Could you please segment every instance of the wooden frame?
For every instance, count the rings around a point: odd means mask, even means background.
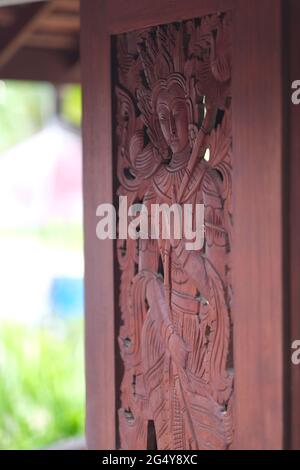
[[[300,105],[296,106],[290,100],[290,87],[287,85],[285,98],[287,119],[286,124],[286,136],[288,144],[286,150],[287,159],[284,164],[287,168],[285,183],[286,198],[285,213],[285,223],[288,230],[288,238],[285,246],[288,284],[286,290],[286,304],[288,311],[288,344],[286,350],[286,355],[290,356],[290,346],[292,342],[300,338],[300,268],[300,223],[299,212],[300,188],[299,184],[300,176]],[[299,51],[300,33],[298,22],[300,11],[300,3],[296,0],[289,0],[285,17],[286,21],[285,36],[287,38],[285,63],[287,72],[286,82],[290,84],[300,78],[300,55]],[[299,404],[300,372],[299,366],[291,365],[290,357],[286,357],[291,367],[286,371],[286,397],[288,405],[288,426],[286,440],[286,445],[293,449],[300,449],[300,408]]]
[[[82,73],[84,104],[83,139],[84,145],[84,190],[86,279],[85,284],[86,308],[87,442],[91,449],[113,449],[118,447],[116,420],[117,399],[116,372],[116,317],[117,305],[114,286],[116,282],[114,245],[112,241],[99,242],[96,238],[96,207],[102,202],[112,202],[114,197],[114,171],[112,151],[111,70],[111,35],[147,26],[191,18],[222,10],[233,9],[235,18],[234,47],[233,111],[234,153],[234,183],[233,187],[235,227],[234,268],[234,310],[235,400],[236,406],[235,449],[280,449],[284,448],[288,413],[285,408],[284,361],[287,342],[285,291],[286,262],[284,244],[287,240],[283,222],[286,195],[284,191],[283,152],[285,141],[283,102],[283,18],[281,0],[257,0],[250,2],[239,0],[159,0],[127,1],[125,9],[119,0],[84,0],[81,7],[82,35]]]
[[[234,347],[236,375],[236,447],[244,449],[282,449],[284,432],[283,359],[284,338],[283,333],[283,213],[282,151],[283,147],[282,69],[281,1],[266,1],[244,4],[236,18],[236,50],[234,61],[236,82],[233,86],[234,105],[233,118],[235,124],[233,133],[235,149],[233,194],[235,199],[235,254],[237,258],[234,264],[235,316],[235,343]]]

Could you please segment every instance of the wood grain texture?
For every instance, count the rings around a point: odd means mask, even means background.
[[[120,304],[122,323],[119,337],[120,351],[124,363],[119,420],[122,449],[146,449],[149,442],[148,430],[150,423],[154,424],[157,448],[179,450],[229,449],[233,439],[233,377],[231,303],[232,297],[231,262],[233,219],[231,182],[232,165],[231,103],[232,15],[228,12],[198,18],[184,22],[149,28],[117,36],[117,82],[114,89],[117,103],[114,136],[117,146],[118,194],[127,198],[128,206],[141,200],[148,216],[140,221],[140,234],[148,238],[118,240],[118,258],[121,271]],[[184,226],[181,240],[175,240],[174,232],[168,240],[163,237],[165,225],[151,217],[154,204],[172,210],[177,203],[177,222],[181,211],[185,219],[187,205],[192,208],[192,222],[199,238],[205,232],[205,247],[200,243],[191,250],[187,249]],[[204,221],[199,221],[196,213],[201,203],[204,207]],[[209,160],[203,159],[209,151]]]
[[[107,24],[108,31],[112,34],[116,34],[124,32],[156,25],[170,23],[176,21],[181,21],[187,19],[191,19],[209,14],[231,9],[235,6],[236,0],[187,0],[183,1],[173,0],[141,0],[143,1],[129,0],[126,1],[126,8],[122,7],[119,0],[110,0],[105,2],[107,6],[107,17],[109,20]]]
[[[234,161],[233,186],[235,225],[233,271],[234,301],[233,309],[234,319],[235,408],[235,449],[283,449],[287,414],[284,399],[284,349],[286,345],[285,326],[286,307],[284,303],[285,263],[283,212],[285,205],[283,162],[284,148],[282,50],[282,0],[255,0],[248,2],[241,0],[208,0],[198,1],[156,0],[128,1],[125,8],[122,2],[115,0],[106,1],[86,0],[82,4],[82,58],[84,65],[83,81],[85,110],[84,125],[86,296],[87,424],[88,443],[91,448],[114,448],[116,435],[115,416],[116,409],[115,366],[115,344],[117,333],[114,322],[115,306],[114,298],[113,243],[98,244],[95,237],[95,208],[98,203],[112,201],[114,172],[112,154],[110,55],[110,35],[199,16],[232,8],[234,12],[233,84],[232,82]],[[295,276],[292,282],[294,322],[298,325],[298,285]],[[298,246],[297,236],[291,234],[293,251],[297,255]],[[293,194],[298,195],[297,177],[293,176]],[[299,273],[298,263],[293,261],[292,273]],[[298,209],[293,201],[292,217]],[[295,151],[298,144],[295,137]]]
[[[283,355],[284,341],[283,332],[284,316],[283,293],[284,280],[283,263],[283,202],[282,198],[283,182],[282,172],[283,166],[282,65],[282,2],[278,0],[263,0],[255,2],[237,2],[238,7],[235,14],[233,97],[234,172],[233,186],[235,221],[235,248],[233,265],[234,305],[234,359],[236,374],[235,386],[236,394],[236,447],[240,449],[282,449],[284,436]]]
[[[289,389],[286,399],[290,405],[289,416],[290,419],[289,440],[286,445],[293,450],[300,450],[300,403],[299,399],[300,387],[300,366],[292,365],[290,361],[291,356],[291,352],[290,348],[293,341],[300,340],[300,212],[299,208],[300,196],[300,105],[296,106],[291,102],[291,83],[296,80],[300,80],[300,49],[299,51],[300,37],[299,21],[300,15],[300,2],[297,0],[289,0],[288,5],[288,14],[286,18],[287,22],[286,26],[287,40],[285,52],[287,59],[288,76],[285,85],[285,95],[288,105],[287,109],[289,116],[287,117],[289,126],[287,138],[289,143],[287,149],[289,152],[289,162],[285,161],[286,174],[289,171],[287,188],[289,199],[289,204],[287,217],[287,221],[289,232],[289,273],[290,289],[288,293],[289,297],[287,301],[289,307],[290,323],[289,340],[286,346],[286,362],[291,366],[290,375],[286,378],[290,381],[288,385]]]
[[[114,293],[114,264],[113,241],[100,242],[96,237],[96,209],[99,204],[113,202],[112,178],[111,119],[110,44],[109,36],[104,34],[104,21],[99,0],[87,0],[81,3],[82,37],[82,75],[84,108],[83,125],[83,149],[84,157],[83,164],[84,186],[85,265],[86,346],[87,422],[86,428],[88,447],[92,449],[114,449],[116,444],[115,418],[116,414],[115,391],[115,360]]]

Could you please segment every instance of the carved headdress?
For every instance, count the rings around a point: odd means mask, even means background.
[[[145,79],[142,86],[138,88],[136,92],[138,101],[138,107],[142,114],[145,126],[148,130],[148,136],[154,147],[158,149],[164,158],[167,153],[166,144],[165,144],[158,121],[156,110],[156,105],[159,94],[164,90],[169,90],[174,86],[180,88],[183,92],[188,112],[189,130],[191,142],[195,133],[195,127],[202,123],[204,106],[203,96],[197,96],[195,84],[195,80],[193,76],[186,76],[185,71],[188,61],[186,51],[184,45],[189,40],[184,27],[182,23],[178,26],[174,24],[166,28],[161,26],[156,28],[154,32],[150,33],[138,44],[137,48],[143,69],[142,73]]]
[[[117,90],[119,109],[118,135],[123,139],[121,144],[124,166],[128,166],[136,178],[134,167],[140,164],[133,155],[139,154],[139,159],[143,162],[140,166],[148,169],[145,174],[150,175],[161,161],[169,158],[169,150],[163,137],[156,110],[157,99],[161,91],[177,86],[181,89],[187,106],[190,146],[193,147],[197,133],[201,126],[207,109],[225,109],[230,95],[230,79],[231,69],[230,54],[231,40],[229,27],[230,15],[213,15],[201,19],[178,24],[176,23],[166,26],[160,26],[118,36],[119,86]],[[125,186],[139,186],[132,178],[125,183],[121,168],[119,177]],[[152,147],[151,153],[148,144]]]

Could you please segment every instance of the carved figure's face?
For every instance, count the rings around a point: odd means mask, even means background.
[[[170,147],[173,153],[178,153],[184,150],[187,146],[189,141],[188,136],[188,114],[186,102],[183,89],[177,85],[173,85],[167,90],[162,90],[158,97],[156,108],[161,129],[168,146]]]

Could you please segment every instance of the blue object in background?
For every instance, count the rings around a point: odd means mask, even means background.
[[[63,278],[54,278],[51,283],[50,290],[50,307],[52,312],[57,315],[63,318],[83,315],[84,307],[84,293],[83,278],[73,278],[65,277]]]

